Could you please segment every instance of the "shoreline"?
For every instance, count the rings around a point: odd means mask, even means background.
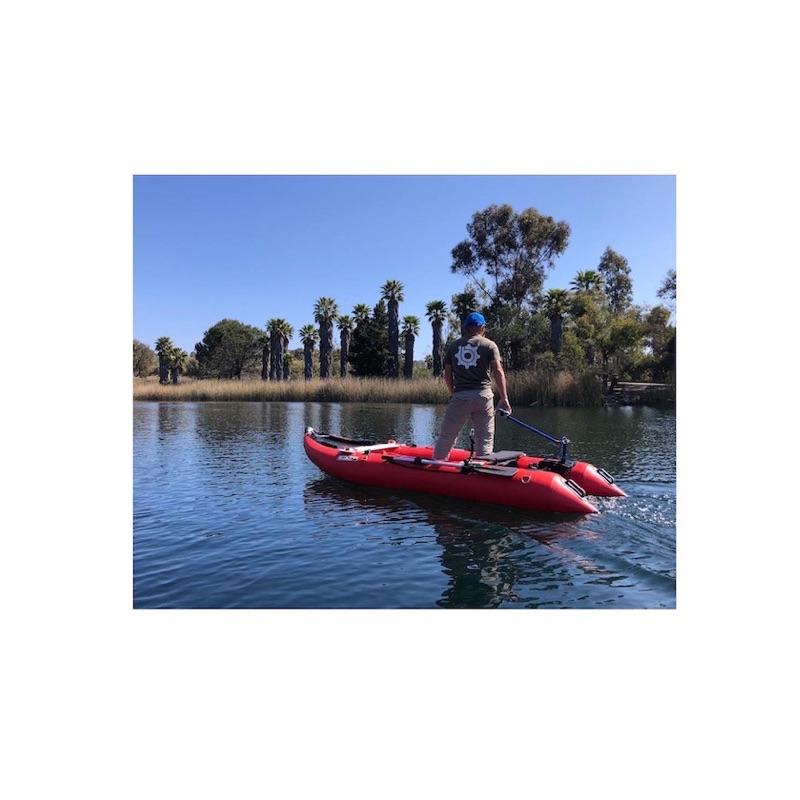
[[[341,378],[277,381],[263,381],[259,379],[184,379],[178,384],[159,384],[156,380],[134,378],[133,400],[143,402],[322,402],[393,403],[445,405],[449,399],[443,379],[433,377],[404,380],[347,377]],[[616,389],[604,394],[595,376],[588,373],[579,375],[564,371],[556,373],[513,373],[508,375],[508,387],[512,405],[546,407],[592,407],[640,405],[674,407],[674,388],[659,384],[636,384],[635,392],[625,384],[618,384]]]

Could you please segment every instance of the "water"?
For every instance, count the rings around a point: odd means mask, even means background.
[[[347,485],[322,474],[306,457],[301,442],[305,425],[354,437],[385,439],[389,436],[419,444],[431,442],[445,407],[319,403],[138,403],[134,404],[134,606],[143,608],[675,608],[675,412],[645,408],[573,409],[514,409],[517,416],[552,433],[568,435],[573,442],[570,454],[607,468],[627,492],[628,498],[593,499],[603,513],[575,519],[420,495],[412,497]],[[547,444],[508,422],[498,420],[495,448],[547,452]]]

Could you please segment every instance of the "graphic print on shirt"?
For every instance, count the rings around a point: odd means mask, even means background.
[[[457,351],[455,353],[455,358],[459,366],[469,369],[476,365],[478,362],[479,355],[477,345],[471,344],[466,344],[458,347]]]

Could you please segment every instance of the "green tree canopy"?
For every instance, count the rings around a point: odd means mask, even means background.
[[[497,342],[505,362],[510,369],[520,369],[527,365],[529,347],[526,336],[532,313],[536,311],[541,301],[544,278],[568,245],[570,229],[567,223],[542,214],[532,207],[518,213],[509,205],[492,205],[475,213],[467,226],[468,238],[456,245],[452,251],[451,272],[465,274],[479,294],[489,336]]]
[[[629,308],[632,302],[632,281],[630,275],[630,269],[627,259],[608,246],[599,260],[598,271],[603,277],[605,290],[611,310],[616,314],[622,314]]]
[[[154,372],[157,367],[158,361],[156,354],[147,344],[135,339],[133,341],[133,375],[139,377],[144,377]]]
[[[262,349],[265,343],[265,334],[257,328],[232,319],[223,319],[204,332],[202,341],[194,346],[200,374],[206,377],[241,378],[242,373],[256,367],[261,361]]]
[[[348,360],[352,368],[353,374],[357,376],[373,376],[382,377],[386,375],[387,363],[389,355],[388,342],[388,314],[385,302],[382,298],[375,306],[369,319],[357,324],[352,333],[348,356]]]
[[[516,213],[510,205],[492,205],[475,213],[467,226],[468,238],[457,244],[451,251],[452,259],[451,272],[465,274],[482,294],[485,304],[508,303],[520,308],[526,303],[535,307],[538,303],[546,273],[554,264],[555,260],[567,247],[570,231],[567,223],[542,214],[532,207]]]
[[[676,299],[676,271],[672,269],[669,270],[662,283],[657,293],[658,296],[673,301]]]
[[[665,380],[675,368],[675,345],[676,331],[674,326],[670,324],[671,311],[663,306],[655,306],[644,313],[642,320],[642,330],[645,346],[650,351],[649,362],[651,377],[658,381]]]
[[[635,358],[641,354],[642,336],[642,324],[636,309],[631,309],[622,314],[614,315],[610,308],[606,308],[601,311],[603,320],[597,335],[597,346],[601,355],[604,381],[610,376],[625,374],[626,369]]]

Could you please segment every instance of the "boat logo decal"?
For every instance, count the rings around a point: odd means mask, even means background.
[[[471,344],[466,344],[458,347],[458,348],[455,354],[455,359],[461,367],[469,369],[476,365],[478,361],[478,349],[477,345]]]

